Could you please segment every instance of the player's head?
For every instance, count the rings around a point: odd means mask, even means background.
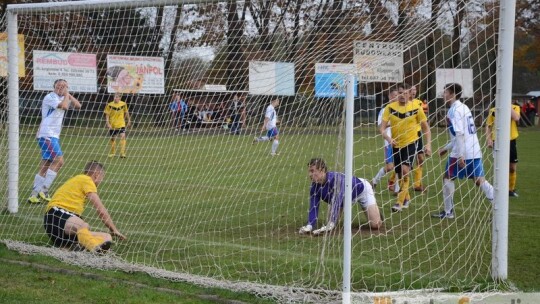
[[[271,103],[274,107],[276,107],[280,105],[280,99],[278,98],[276,98],[272,100]]]
[[[326,180],[326,174],[328,170],[325,161],[321,158],[314,158],[309,161],[308,166],[308,174],[311,180],[316,183],[323,184]]]
[[[88,163],[87,163],[84,170],[84,174],[90,176],[96,185],[96,186],[100,184],[103,179],[105,175],[105,167],[100,163],[96,161],[92,161]]]
[[[62,96],[64,92],[63,92],[65,88],[68,88],[68,85],[66,80],[62,79],[58,79],[54,81],[53,88],[54,88],[54,92],[61,96]]]
[[[414,86],[413,84],[410,88],[410,98],[413,99],[416,97],[417,91],[415,84]]]
[[[396,85],[389,87],[388,99],[389,97],[389,102],[394,102],[398,100],[399,90],[398,86]]]
[[[410,87],[409,85],[405,83],[402,83],[397,85],[398,91],[398,99],[399,103],[403,105],[410,101],[411,100],[410,95]]]
[[[446,85],[445,84],[443,97],[445,101],[446,102],[452,102],[461,98],[462,92],[462,88],[460,84],[455,83],[451,83]]]
[[[114,96],[114,101],[116,102],[120,102],[122,95],[119,93],[115,93]]]

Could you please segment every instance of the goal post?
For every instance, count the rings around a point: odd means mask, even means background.
[[[13,249],[48,254],[77,265],[93,264],[104,269],[133,267],[159,277],[252,292],[281,301],[332,302],[354,303],[369,293],[385,301],[396,294],[414,292],[431,295],[444,291],[499,291],[507,288],[508,190],[509,129],[504,119],[510,113],[513,36],[515,1],[460,1],[445,4],[441,1],[332,1],[325,4],[281,1],[234,1],[196,0],[185,2],[173,0],[87,0],[10,5],[0,20],[0,58],[8,58],[6,65],[0,59],[0,102],[0,143],[6,147],[0,173],[9,182],[0,188],[0,197],[9,213],[0,218],[0,238]],[[409,208],[392,213],[396,198],[390,172],[376,117],[389,101],[389,89],[400,82],[415,86],[430,122],[433,152],[449,143],[443,87],[449,83],[460,83],[464,89],[461,100],[471,109],[475,127],[482,130],[489,108],[496,107],[497,137],[494,158],[482,131],[477,131],[486,179],[493,183],[496,202],[492,205],[473,182],[455,181],[455,219],[439,219],[431,216],[443,207],[443,179],[447,158],[434,155],[419,163],[416,157],[410,179]],[[84,253],[74,258],[68,252],[54,249],[42,226],[45,204],[27,203],[42,157],[35,136],[42,120],[42,102],[56,79],[67,79],[72,95],[83,103],[80,110],[68,109],[65,114],[60,139],[65,161],[51,187],[51,194],[70,178],[81,173],[85,164],[93,159],[105,165],[106,176],[97,191],[119,230],[129,237],[124,241],[113,240],[112,254],[103,259]],[[325,161],[328,172],[344,173],[343,208],[333,231],[319,236],[298,233],[310,221],[317,230],[328,223],[331,207],[322,201],[317,205],[316,181],[308,174],[308,162],[317,157]],[[379,231],[367,228],[367,216],[359,202],[353,198],[351,182],[353,175],[373,184],[376,202],[385,223]],[[130,114],[123,131],[109,129],[104,112],[115,98],[119,94]],[[106,232],[106,228],[89,204],[82,215],[95,231]],[[268,125],[276,115],[275,125]]]

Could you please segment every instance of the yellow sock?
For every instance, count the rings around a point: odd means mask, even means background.
[[[125,155],[126,153],[126,139],[122,139],[120,140],[121,150],[121,155]]]
[[[404,201],[409,197],[409,193],[408,189],[409,185],[409,176],[407,175],[400,179],[400,190],[398,194],[397,201],[400,206],[403,206]]]
[[[110,142],[111,145],[110,154],[115,154],[116,152],[116,143],[114,139],[111,139]]]
[[[394,183],[396,179],[396,174],[394,170],[392,170],[389,180],[390,183]]]
[[[78,229],[77,233],[77,237],[80,244],[86,248],[87,250],[92,251],[104,242],[104,239],[100,237],[93,236],[88,229],[89,228],[81,228],[83,229]]]
[[[422,166],[417,166],[417,167],[413,169],[414,181],[414,187],[417,188],[421,187],[422,185]]]
[[[509,189],[510,191],[514,191],[515,189],[517,177],[517,173],[515,172],[511,173],[509,173]]]

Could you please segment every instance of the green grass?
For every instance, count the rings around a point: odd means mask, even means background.
[[[310,132],[283,133],[280,147],[281,155],[273,158],[269,155],[270,144],[251,145],[252,136],[206,135],[171,135],[139,132],[129,138],[128,159],[108,159],[108,139],[97,130],[69,128],[64,131],[62,141],[66,163],[55,183],[56,187],[81,170],[85,162],[94,159],[104,162],[108,173],[98,191],[120,230],[128,236],[128,240],[114,244],[113,251],[124,260],[174,271],[191,273],[220,279],[322,289],[339,289],[341,284],[342,252],[342,235],[323,237],[301,237],[295,233],[305,222],[308,204],[308,186],[306,163],[312,157],[324,157],[332,170],[342,167],[338,135],[317,130]],[[457,218],[452,221],[433,220],[429,215],[441,207],[441,174],[445,160],[435,156],[426,160],[424,183],[431,185],[427,194],[413,194],[413,206],[402,214],[390,214],[389,209],[395,200],[388,192],[378,189],[377,198],[386,220],[386,228],[382,233],[356,232],[353,238],[352,291],[381,291],[420,288],[442,288],[456,290],[506,288],[490,280],[491,250],[490,205],[471,182],[460,182],[456,197]],[[520,197],[510,200],[509,280],[522,290],[540,290],[540,281],[532,279],[540,270],[538,265],[540,213],[536,207],[535,190],[540,170],[534,153],[540,149],[540,132],[532,129],[522,129],[519,141],[518,185]],[[41,228],[43,207],[21,203],[18,215],[2,215],[0,219],[0,238],[21,240],[44,246],[48,241]],[[366,129],[356,135],[355,154],[355,175],[368,178],[373,177],[381,165],[380,137],[375,137],[375,131]],[[38,150],[30,130],[21,139],[21,202],[27,196],[36,170]],[[88,208],[84,215],[94,229],[104,230],[92,209]],[[366,220],[354,207],[354,226]],[[485,154],[485,165],[491,180],[491,156]],[[444,135],[435,140],[433,147],[441,146],[445,140]],[[327,213],[323,203],[321,218]]]

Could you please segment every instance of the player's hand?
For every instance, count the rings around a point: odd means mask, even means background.
[[[461,157],[456,161],[458,162],[458,166],[461,168],[464,168],[466,165],[465,160]]]
[[[493,148],[494,144],[493,140],[492,139],[488,139],[487,142],[488,149],[489,148]]]
[[[127,128],[131,127],[131,122],[130,120],[127,124]]]
[[[424,147],[424,151],[425,155],[429,157],[430,155],[431,157],[432,152],[431,145],[427,145]]]
[[[113,230],[115,231],[111,231],[112,236],[116,236],[117,237],[121,240],[123,240],[127,239],[127,237],[119,232],[118,230]]]
[[[322,227],[318,229],[313,231],[314,236],[315,235],[318,235],[326,233],[332,231],[334,229],[335,225],[333,222],[329,222],[327,225]]]
[[[389,142],[390,143],[392,147],[396,147],[397,145],[397,144],[396,140],[392,138]]]
[[[445,149],[439,149],[438,151],[438,155],[440,156],[444,156],[448,151]]]
[[[311,233],[313,228],[312,225],[308,225],[301,227],[299,230],[299,234],[307,234]]]

